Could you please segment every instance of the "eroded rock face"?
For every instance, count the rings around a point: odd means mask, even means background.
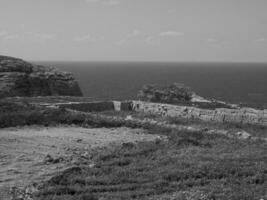
[[[211,109],[220,108],[236,108],[237,106],[233,104],[229,104],[225,102],[216,100],[214,99],[207,99],[198,95],[187,86],[183,84],[179,83],[174,83],[170,85],[156,85],[158,84],[145,85],[139,92],[137,96],[139,100],[147,102],[160,103],[172,104],[177,105],[192,106],[207,109],[207,108]]]
[[[15,58],[4,56],[0,56],[0,97],[21,96],[82,96],[82,92],[78,84],[71,73],[59,71],[58,69],[51,67],[46,67],[32,64],[23,60]]]

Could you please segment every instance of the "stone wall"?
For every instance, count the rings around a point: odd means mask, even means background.
[[[126,101],[122,102],[118,101],[109,101],[103,102],[86,102],[82,103],[80,102],[76,102],[54,104],[54,106],[58,106],[63,108],[67,108],[80,111],[87,112],[113,111],[130,111],[141,112],[160,115],[162,116],[177,117],[188,119],[197,119],[210,122],[227,123],[243,124],[258,125],[267,126],[267,110],[258,110],[250,108],[242,108],[234,109],[220,108],[211,110],[207,109],[203,109],[194,107],[173,105],[170,104],[154,103],[139,101]]]
[[[65,103],[67,104],[62,103],[60,104],[56,104],[61,108],[65,108],[79,111],[86,112],[93,112],[110,111],[114,111],[116,107],[115,108],[116,104],[112,101],[108,101],[106,102],[87,102],[69,103]]]
[[[169,104],[153,103],[138,101],[132,101],[132,110],[139,112],[144,112],[154,114],[158,114],[163,116],[178,117],[189,119],[199,119],[205,121],[217,122],[224,123],[224,122],[240,124],[245,124],[260,125],[267,126],[267,110],[258,110],[250,108],[228,109],[224,108],[220,108],[212,110],[207,109],[203,109],[192,107],[172,105]]]

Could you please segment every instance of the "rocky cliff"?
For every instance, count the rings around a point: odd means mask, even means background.
[[[78,84],[71,73],[59,71],[58,69],[51,67],[46,67],[38,65],[35,65],[17,58],[10,57],[4,56],[0,56],[0,97],[21,96],[82,96],[81,90]]]
[[[207,99],[198,95],[187,86],[183,84],[179,83],[172,83],[174,84],[166,85],[159,85],[155,84],[145,85],[142,88],[139,92],[137,96],[139,100],[147,102],[160,103],[172,104],[176,105],[191,106],[207,109],[224,108],[235,108],[236,106],[237,105],[227,103],[213,99]]]

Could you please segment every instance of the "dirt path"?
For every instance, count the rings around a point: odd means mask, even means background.
[[[87,160],[90,160],[90,150],[91,150],[97,147],[102,147],[111,144],[120,144],[126,142],[133,142],[143,140],[154,140],[160,136],[145,134],[143,130],[139,129],[117,128],[110,129],[104,128],[89,129],[78,127],[24,127],[22,128],[16,128],[0,129],[0,199],[10,199],[6,196],[7,191],[12,187],[22,188],[34,182],[44,181],[56,173],[75,164],[81,157]]]

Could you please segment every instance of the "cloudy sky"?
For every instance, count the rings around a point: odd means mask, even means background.
[[[267,0],[261,0],[0,0],[0,54],[19,57],[29,60],[111,61],[188,61],[192,62],[205,61],[244,62],[267,62]]]

